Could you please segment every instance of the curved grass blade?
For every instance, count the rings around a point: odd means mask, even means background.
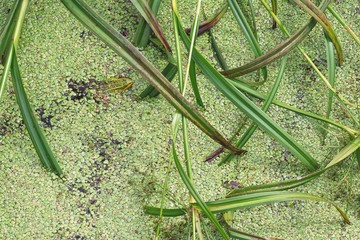
[[[285,68],[287,60],[286,58],[282,58],[279,73],[273,86],[261,109],[265,112],[267,111],[271,104],[279,87],[285,71]],[[253,123],[245,132],[240,139],[236,142],[235,146],[242,147],[244,146],[251,137],[257,128],[257,125]],[[221,165],[232,160],[235,155],[231,153],[228,153],[222,160],[219,164],[220,165]]]
[[[197,35],[198,36],[199,36],[213,28],[221,19],[224,15],[226,12],[228,8],[228,5],[226,1],[225,1],[222,6],[223,7],[219,8],[213,16],[207,20],[200,23],[199,25],[199,29]],[[185,30],[188,35],[190,34],[191,30],[191,28],[186,28]]]
[[[344,211],[333,202],[324,198],[317,196],[305,193],[297,192],[285,192],[271,191],[273,192],[250,193],[250,194],[235,196],[236,197],[227,198],[206,203],[211,212],[215,213],[226,212],[232,210],[247,208],[257,206],[278,202],[300,200],[313,200],[328,203],[335,207],[340,214],[343,218],[346,223],[350,224],[350,220]],[[196,208],[200,209],[197,203],[192,203]]]
[[[149,7],[148,3],[143,0],[130,0],[151,28],[155,34],[157,38],[161,41],[166,50],[171,53],[171,49],[169,44],[168,43],[162,30],[153,13],[151,8]]]
[[[242,66],[224,71],[222,73],[225,77],[233,78],[250,73],[259,69],[269,64],[290,52],[300,43],[302,42],[315,26],[317,22],[315,19],[311,18],[309,22],[283,42],[279,44],[264,54],[258,57],[246,64]],[[329,4],[331,0],[325,0],[321,3],[320,8],[323,12]]]
[[[307,0],[306,1],[302,0],[293,0],[296,4],[313,17],[323,28],[334,45],[335,48],[339,59],[339,64],[341,65],[343,61],[343,54],[341,48],[340,43],[331,24],[321,10],[312,3],[311,1]]]
[[[13,82],[14,87],[17,100],[22,116],[24,122],[37,153],[42,162],[44,166],[53,171],[58,175],[62,175],[62,171],[48,144],[44,135],[40,128],[32,111],[23,86],[15,51],[13,44],[11,50],[13,53],[11,70]]]
[[[327,170],[336,165],[345,159],[349,156],[358,151],[360,147],[360,137],[358,137],[344,147],[333,159],[326,167],[322,169],[302,177],[297,178],[284,181],[267,184],[256,185],[234,190],[229,193],[226,197],[232,197],[245,194],[252,193],[264,192],[273,191],[279,191],[291,189],[299,186],[303,185],[319,176]]]
[[[168,217],[174,217],[181,216],[187,214],[187,210],[183,208],[173,209],[158,208],[147,206],[145,206],[144,210],[146,214],[158,216],[163,215],[161,216]],[[162,214],[161,212],[162,210]]]
[[[356,42],[360,45],[360,40],[351,28],[346,23],[341,17],[340,15],[336,13],[334,9],[333,9],[331,5],[330,4],[327,8],[330,12],[338,21],[345,29]]]
[[[177,89],[173,87],[165,77],[124,37],[120,34],[111,26],[107,23],[87,5],[81,0],[61,0],[62,2],[73,15],[90,30],[96,34],[99,38],[127,62],[131,65],[152,85],[162,94],[169,103],[175,107],[178,111],[184,115],[206,134],[220,144],[232,151],[239,153],[243,152],[243,150],[237,148],[232,145],[183,97]]]
[[[329,89],[333,92],[339,101],[342,106],[345,110],[347,114],[349,114],[352,119],[357,126],[360,126],[360,124],[355,115],[346,105],[345,103],[346,103],[351,106],[355,106],[355,104],[354,104],[349,101],[336,91],[317,67],[311,59],[300,45],[297,46],[297,48],[315,71],[328,88]],[[280,20],[270,9],[265,0],[261,0],[262,3],[267,10],[273,17],[277,22],[279,25],[281,30],[288,36],[290,36],[289,32],[287,30]]]
[[[288,134],[278,125],[270,119],[268,115],[267,115],[241,92],[230,83],[227,79],[214,69],[200,53],[194,47],[193,58],[203,73],[213,84],[220,91],[237,107],[258,125],[261,129],[274,138],[302,162],[308,169],[313,170],[317,169],[319,166],[315,160]],[[179,26],[179,33],[187,49],[190,47],[190,42],[182,27],[180,20],[177,15],[177,22]]]
[[[242,232],[234,228],[230,227],[228,230],[230,237],[234,239],[249,240],[281,240],[278,238],[266,238],[258,236],[255,235]]]
[[[229,239],[228,235],[213,214],[209,209],[207,205],[202,199],[194,187],[191,181],[187,175],[182,167],[175,148],[175,141],[173,141],[172,146],[172,152],[175,164],[179,174],[183,182],[187,188],[191,195],[196,201],[196,202],[198,209],[202,211],[209,219],[214,225],[223,238],[224,239]]]
[[[252,50],[255,55],[255,57],[258,57],[262,55],[262,51],[255,35],[252,31],[250,26],[247,21],[236,0],[228,0],[228,3],[238,24],[242,30],[245,36],[245,37],[250,45]],[[264,80],[268,79],[267,78],[267,70],[265,67],[261,69]]]
[[[151,33],[151,29],[149,25],[146,22],[144,18],[141,18],[139,22],[138,27],[135,34],[134,39],[134,45],[138,47],[145,47],[147,44],[149,40],[149,37]],[[157,15],[161,2],[161,0],[149,0],[149,2],[148,4],[152,11],[155,17]]]
[[[326,118],[320,115],[318,115],[314,113],[302,110],[285,103],[274,99],[272,103],[278,106],[283,108],[311,118],[330,124],[343,130],[346,131],[353,136],[356,136],[360,134],[360,132],[350,128],[332,120]],[[263,94],[256,90],[251,88],[244,84],[240,82],[229,79],[234,86],[240,90],[245,92],[259,99],[265,100],[267,97],[267,95]]]

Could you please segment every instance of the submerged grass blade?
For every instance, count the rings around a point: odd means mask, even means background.
[[[23,86],[16,55],[15,51],[14,46],[11,47],[13,54],[11,70],[13,82],[14,87],[17,100],[22,116],[24,122],[27,130],[28,130],[30,137],[39,157],[44,165],[44,166],[53,171],[58,175],[62,175],[62,171],[59,166],[57,161],[53,154],[43,133],[39,126],[35,117],[32,111],[30,104],[28,100]]]
[[[267,111],[271,104],[279,87],[285,71],[285,68],[287,60],[286,58],[282,58],[279,73],[273,86],[261,109],[265,112]],[[236,143],[235,145],[239,147],[243,147],[251,137],[254,133],[258,126],[257,125],[253,123],[245,132],[242,136]],[[221,165],[231,160],[235,155],[231,153],[225,156],[219,164],[220,165]]]
[[[277,15],[278,9],[278,5],[277,0],[271,0],[272,12],[276,15]],[[273,19],[272,29],[275,29],[277,26],[277,24],[274,18]]]
[[[229,143],[229,142],[184,98],[177,89],[173,87],[165,77],[124,37],[115,29],[106,22],[87,5],[81,0],[61,0],[62,2],[73,15],[90,30],[95,33],[98,37],[142,75],[142,76],[162,94],[169,103],[175,107],[178,111],[184,115],[206,134],[220,144],[232,151],[239,153],[243,152]]]
[[[254,193],[227,198],[205,203],[213,213],[226,212],[232,210],[247,208],[261,205],[270,204],[277,202],[289,201],[300,200],[313,200],[328,203],[335,207],[340,214],[343,218],[346,223],[350,224],[350,220],[344,211],[338,206],[333,202],[324,198],[317,196],[305,193],[297,192],[282,192],[275,191],[271,192]],[[196,202],[192,204],[196,207],[199,208]]]
[[[214,69],[212,65],[194,48],[193,58],[203,73],[213,84],[220,91],[237,107],[258,125],[261,129],[274,138],[302,162],[308,169],[313,170],[317,169],[319,166],[315,160],[288,134],[277,124],[270,119],[268,115],[267,115],[241,92],[230,83],[227,79]],[[186,34],[183,29],[179,18],[177,16],[177,22],[179,26],[180,35],[187,49],[189,49],[190,45],[190,42]]]
[[[228,230],[230,237],[234,239],[247,240],[281,240],[277,238],[272,238],[266,237],[266,238],[258,236],[255,235],[242,232],[234,228],[229,228]]]

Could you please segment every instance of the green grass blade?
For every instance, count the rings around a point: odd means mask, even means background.
[[[272,10],[273,11],[275,15],[277,15],[278,9],[278,5],[277,0],[271,0],[271,4]],[[277,24],[274,18],[273,19],[272,29],[275,29],[277,26]]]
[[[194,61],[192,61],[190,62],[189,73],[191,85],[195,96],[196,101],[199,106],[204,107],[204,104],[201,97],[197,82],[196,71],[196,65]]]
[[[228,230],[230,237],[234,239],[247,240],[281,240],[277,238],[266,238],[258,236],[255,235],[242,232],[234,228],[229,228]]]
[[[202,199],[196,190],[191,181],[187,175],[182,167],[175,148],[175,141],[173,141],[172,146],[172,151],[175,164],[179,174],[183,182],[187,188],[191,195],[196,201],[197,206],[209,219],[214,225],[223,238],[224,239],[229,239],[228,235],[213,214],[209,209],[207,205]]]
[[[225,77],[233,78],[250,73],[259,69],[287,54],[294,49],[297,45],[303,41],[315,26],[317,22],[315,19],[311,18],[309,22],[283,42],[276,46],[272,49],[262,55],[258,57],[246,64],[242,66],[224,71],[222,73]],[[323,12],[329,4],[329,0],[321,2],[320,8]]]
[[[181,216],[187,214],[187,210],[183,208],[173,209],[158,208],[147,206],[145,206],[144,210],[146,214],[152,215],[159,216],[162,214],[162,216],[167,217],[174,217]]]
[[[241,92],[230,83],[227,79],[214,69],[200,53],[194,48],[193,58],[205,76],[213,83],[215,87],[223,93],[229,100],[258,125],[261,129],[274,138],[302,162],[308,169],[313,170],[317,169],[319,166],[315,160],[288,134],[278,125],[270,119],[268,115],[267,115]],[[177,21],[179,25],[180,35],[186,47],[189,49],[190,45],[190,42],[182,27],[180,20],[177,17]]]
[[[330,12],[338,21],[345,29],[356,42],[360,45],[360,39],[358,37],[350,27],[346,23],[341,17],[338,13],[337,14],[330,4],[327,8]]]
[[[208,33],[209,33],[209,37],[211,45],[213,51],[213,55],[221,69],[224,70],[230,69],[229,68],[224,57],[223,56],[222,52],[218,46],[214,37],[211,28]]]
[[[151,29],[149,25],[146,22],[144,18],[141,18],[139,22],[138,27],[135,33],[134,40],[134,45],[138,47],[145,47],[147,44],[149,40],[149,37],[151,33]],[[151,9],[155,17],[157,15],[161,2],[161,0],[149,0],[149,6]]]
[[[170,83],[174,78],[177,72],[177,66],[169,62],[166,66],[162,72],[162,76],[163,74]],[[141,98],[144,98],[148,96],[153,97],[155,97],[159,95],[160,93],[151,85],[149,85],[140,95]]]
[[[4,67],[2,75],[0,81],[0,102],[5,91],[7,79],[10,72],[11,65],[13,56],[13,52],[11,49],[13,48],[9,48],[9,50],[7,54],[5,54],[4,59]]]
[[[255,55],[255,57],[258,57],[262,55],[262,51],[255,35],[252,31],[250,26],[246,20],[246,19],[243,13],[236,0],[228,0],[228,3],[236,20],[237,21],[245,36],[245,37],[250,45],[252,50]],[[262,72],[264,80],[268,79],[267,78],[267,70],[264,66],[264,68],[262,68]]]
[[[13,35],[14,31],[20,12],[21,7],[20,0],[15,0],[10,12],[8,18],[7,16],[6,22],[0,33],[0,64],[2,61],[3,57],[10,45],[13,40]]]
[[[319,176],[327,170],[336,165],[351,155],[359,150],[360,146],[360,136],[355,139],[343,148],[342,149],[325,168],[322,169],[302,177],[274,183],[257,185],[233,190],[226,196],[231,197],[250,193],[274,191],[280,191],[294,188],[305,184],[310,181]]]
[[[271,104],[279,87],[285,71],[285,68],[287,60],[286,58],[282,58],[279,73],[273,86],[261,109],[265,112],[267,111]],[[235,145],[239,147],[243,147],[251,137],[257,128],[257,125],[253,123],[245,132],[242,136],[236,143]],[[234,158],[235,154],[229,153],[222,160],[219,164],[220,165],[221,165],[229,161]]]
[[[213,213],[218,213],[233,210],[246,208],[279,202],[287,201],[302,200],[313,200],[328,203],[335,207],[340,214],[343,218],[346,223],[350,224],[350,220],[344,211],[333,202],[324,198],[317,196],[305,193],[297,192],[282,192],[275,191],[271,192],[254,193],[227,198],[205,203]],[[192,204],[199,209],[197,202]]]
[[[211,17],[207,20],[204,21],[199,24],[198,36],[199,36],[213,28],[221,19],[223,17],[226,12],[228,8],[227,0],[225,0],[221,8],[220,8],[214,13],[212,17]],[[185,30],[188,35],[190,35],[191,29],[192,28],[186,28]]]
[[[11,70],[13,82],[14,87],[17,100],[22,116],[24,122],[27,130],[28,130],[30,137],[39,157],[44,165],[44,166],[53,171],[58,175],[62,175],[62,172],[55,157],[54,156],[42,131],[39,126],[33,113],[29,102],[28,100],[23,86],[15,51],[14,46],[12,48],[13,53]]]
[[[335,49],[336,49],[339,60],[339,64],[341,65],[343,61],[343,54],[342,52],[340,43],[331,24],[321,10],[315,5],[310,1],[306,0],[307,1],[301,0],[293,0],[296,4],[306,12],[312,16],[323,28],[334,45]]]
[[[158,39],[160,40],[165,48],[168,52],[172,52],[169,44],[166,39],[164,34],[159,24],[156,19],[156,18],[151,9],[146,1],[142,0],[130,0],[137,9],[142,16],[146,21],[153,31]]]
[[[206,134],[220,144],[232,151],[240,153],[243,151],[232,145],[197,111],[181,94],[177,89],[173,87],[165,77],[124,37],[115,29],[107,23],[87,5],[81,0],[61,0],[62,2],[72,14],[90,30],[95,33],[98,37],[135,69],[152,85],[164,96],[167,101],[177,109],[180,113],[184,115]]]

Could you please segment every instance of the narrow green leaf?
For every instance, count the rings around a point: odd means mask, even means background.
[[[159,24],[157,21],[155,16],[151,9],[146,1],[142,0],[130,0],[137,9],[142,16],[146,21],[153,31],[158,39],[161,41],[165,48],[168,52],[171,52],[171,49]]]
[[[179,174],[183,182],[192,196],[196,201],[196,205],[198,208],[200,210],[205,214],[214,225],[223,238],[224,239],[229,239],[228,235],[213,214],[209,209],[207,205],[202,199],[196,190],[189,178],[186,174],[181,164],[176,151],[175,146],[175,142],[173,139],[172,148],[172,152],[175,164]]]
[[[219,90],[236,106],[258,125],[261,129],[274,138],[302,162],[308,169],[313,170],[317,169],[319,166],[313,158],[288,134],[278,125],[274,122],[258,107],[241,92],[230,83],[227,79],[214,69],[204,57],[194,48],[193,57],[194,60],[207,78],[212,82],[215,87]],[[190,42],[182,27],[181,22],[177,16],[177,21],[179,25],[180,35],[187,49],[189,49],[190,45]]]
[[[151,29],[149,25],[146,22],[144,18],[141,18],[139,22],[138,27],[135,33],[134,40],[134,45],[138,47],[145,47],[147,44],[149,40],[149,37],[151,33]],[[157,15],[161,2],[161,0],[149,0],[149,6],[151,9],[155,17]]]
[[[174,78],[177,72],[177,66],[169,62],[166,66],[162,72],[162,76],[163,74],[170,83]],[[141,98],[144,98],[148,96],[153,97],[155,97],[159,95],[160,93],[151,85],[149,85],[140,95]]]
[[[299,30],[297,31],[287,39],[270,50],[262,55],[256,58],[248,63],[236,68],[230,69],[222,72],[223,75],[227,77],[232,78],[250,73],[259,69],[276,60],[285,55],[294,49],[298,44],[302,42],[315,26],[317,22],[315,19],[311,18],[310,21]],[[329,4],[331,0],[325,0],[321,3],[320,8],[323,12]]]
[[[281,240],[277,238],[270,238],[266,237],[266,238],[258,236],[251,234],[246,233],[238,230],[234,228],[229,228],[228,231],[231,238],[243,240]]]
[[[350,220],[344,211],[333,202],[324,198],[317,196],[305,193],[297,192],[285,192],[271,191],[273,192],[268,192],[254,193],[227,198],[206,203],[209,209],[214,213],[224,212],[232,210],[247,208],[257,206],[278,202],[300,200],[312,200],[324,202],[333,205],[336,209],[341,215],[346,223],[350,224]],[[200,210],[200,208],[197,203],[191,204]]]
[[[22,116],[24,122],[27,130],[28,130],[30,137],[39,157],[44,165],[44,166],[53,171],[58,175],[62,175],[61,169],[49,146],[47,141],[35,118],[28,100],[23,86],[18,64],[15,50],[12,44],[11,50],[13,53],[11,71],[16,97]]]
[[[4,66],[3,73],[0,80],[0,102],[5,91],[7,79],[10,72],[11,65],[13,56],[13,51],[11,50],[12,48],[10,47],[4,57]]]
[[[0,34],[0,63],[4,63],[2,61],[3,57],[10,45],[13,40],[13,36],[15,27],[19,16],[21,7],[20,0],[15,0],[10,12],[8,18],[7,16],[6,22]]]
[[[360,40],[358,36],[354,32],[346,23],[337,12],[333,9],[331,5],[330,4],[327,8],[330,12],[338,21],[345,29],[356,42],[360,45]]]
[[[285,68],[287,60],[288,59],[284,58],[281,61],[280,69],[278,75],[274,84],[261,109],[265,112],[267,111],[271,104],[279,87],[285,71]],[[235,145],[239,147],[243,147],[251,137],[254,133],[258,126],[257,125],[253,123],[245,132],[239,140],[237,141]],[[231,153],[228,153],[222,160],[219,164],[220,165],[230,161],[235,155]]]
[[[343,54],[341,48],[340,43],[331,24],[321,10],[309,0],[292,0],[305,11],[313,17],[323,28],[334,45],[335,49],[336,49],[339,60],[339,64],[341,65],[343,61]]]
[[[277,15],[278,9],[278,5],[277,0],[271,0],[272,11],[273,11],[275,15]],[[272,29],[275,29],[277,26],[277,24],[274,18],[273,19]]]
[[[147,206],[145,206],[144,210],[146,214],[158,216],[160,216],[160,214],[165,217],[175,217],[187,214],[187,210],[183,208],[175,209],[168,209],[162,208],[164,209]],[[161,212],[162,210],[162,214]]]
[[[98,37],[142,75],[142,76],[162,94],[169,103],[175,107],[178,111],[184,115],[206,134],[220,144],[232,151],[240,153],[243,151],[235,147],[228,142],[203,116],[183,97],[177,89],[173,87],[169,81],[124,37],[115,29],[106,22],[88,6],[81,0],[61,0],[62,2],[73,15],[90,30],[95,33]]]
[[[246,19],[243,13],[236,0],[228,0],[228,3],[238,24],[242,30],[245,36],[245,37],[250,45],[252,50],[256,57],[258,57],[262,55],[262,51],[258,42],[257,39],[252,31],[250,26],[246,20]],[[264,80],[268,79],[267,78],[267,72],[266,67],[262,68],[262,72]]]
[[[250,193],[274,191],[280,191],[294,188],[303,185],[319,176],[327,170],[336,165],[342,161],[355,152],[359,150],[360,144],[360,137],[358,137],[344,147],[333,159],[326,167],[322,169],[302,177],[297,178],[284,181],[267,184],[256,185],[234,190],[229,193],[226,197],[231,197]]]

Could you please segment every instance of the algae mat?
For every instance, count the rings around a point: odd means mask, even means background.
[[[139,75],[74,19],[58,1],[31,1],[25,21],[19,48],[19,62],[28,96],[53,150],[65,174],[62,181],[42,167],[21,120],[13,89],[9,86],[0,106],[0,219],[1,239],[153,239],[158,218],[143,214],[144,205],[159,206],[170,154],[169,142],[173,109],[162,97],[141,100],[138,96],[147,84]],[[339,215],[330,205],[316,202],[297,202],[279,203],[235,212],[234,227],[250,233],[287,239],[360,239],[360,179],[359,166],[351,157],[342,164],[297,190],[322,196],[336,202],[349,214],[353,225],[345,225]],[[195,184],[201,188],[201,194],[205,200],[213,200],[224,196],[228,190],[223,186],[230,182],[245,186],[282,180],[304,175],[308,172],[281,146],[259,130],[246,147],[248,154],[229,164],[218,168],[217,160],[210,164],[202,160],[218,146],[191,124],[190,134]],[[277,98],[300,108],[323,114],[326,110],[325,104],[317,104],[326,99],[326,89],[298,53],[294,51],[289,56],[289,65]],[[282,125],[324,166],[345,143],[346,135],[332,128],[323,145],[321,138],[321,124],[273,106],[269,111],[270,116]],[[205,105],[204,115],[228,137],[244,117],[199,74],[199,83]],[[345,64],[337,70],[337,89],[353,102],[359,104],[359,49],[331,16],[345,53]],[[235,67],[249,60],[252,54],[229,11],[213,32],[230,66]],[[135,33],[138,16],[130,1],[93,1],[87,1],[124,35],[131,39]],[[266,13],[254,2],[262,49],[269,49],[282,39],[280,30],[270,30],[271,22]],[[317,26],[303,45],[320,69],[326,70],[326,58],[321,29]],[[166,207],[186,207],[188,195],[176,172],[172,168],[170,185],[167,191]],[[188,239],[189,225],[187,217],[163,220],[161,239]],[[359,3],[350,1],[337,1],[334,7],[355,30],[360,30]],[[279,15],[293,32],[308,18],[291,4],[281,2]],[[165,1],[160,10],[160,21],[167,37],[172,40],[170,5]],[[149,46],[142,52],[159,68],[166,66],[165,57],[156,48]],[[109,91],[114,77],[131,79],[133,87],[125,91]],[[216,62],[212,55],[208,37],[198,38],[197,46],[215,66]],[[179,5],[188,26],[190,13],[194,14],[194,0]],[[332,119],[352,125],[336,104]],[[209,15],[220,5],[218,1],[203,1],[204,11]],[[6,10],[11,6],[11,1],[4,1],[1,6],[0,23],[4,23]],[[270,83],[274,80],[278,68],[277,63],[269,65]],[[211,234],[212,226],[205,221],[205,227]],[[266,84],[259,89],[265,93],[270,85]],[[243,79],[250,80],[255,79],[256,73]]]

